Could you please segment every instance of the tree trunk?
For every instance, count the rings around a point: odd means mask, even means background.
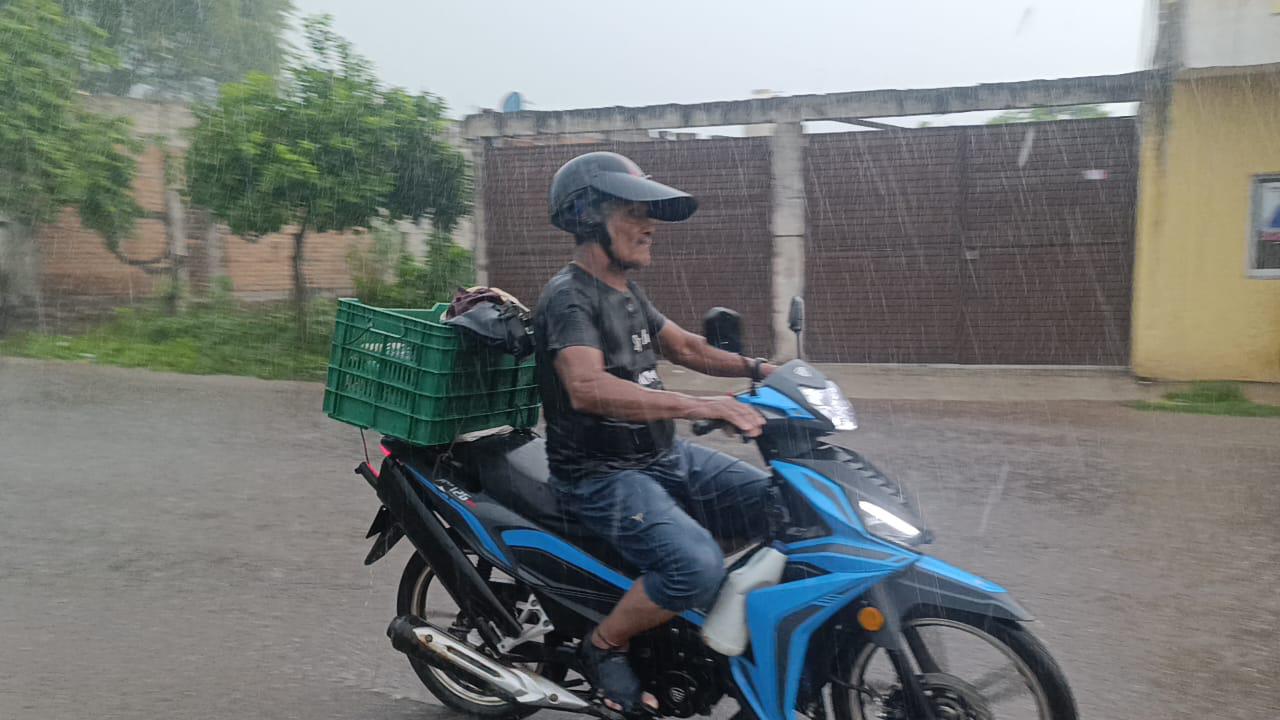
[[[34,308],[40,330],[46,331],[40,273],[39,248],[34,227],[0,214],[0,334],[4,333],[15,320]]]
[[[292,265],[294,289],[294,302],[299,341],[305,343],[307,340],[307,305],[308,295],[305,275],[303,270],[304,256],[304,240],[306,231],[307,217],[304,215],[294,236],[294,249]]]

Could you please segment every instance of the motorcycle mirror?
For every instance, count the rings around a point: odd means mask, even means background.
[[[740,315],[735,311],[722,307],[714,307],[704,316],[704,335],[707,341],[712,346],[736,354],[741,354],[743,349],[742,334],[742,325]]]
[[[803,332],[805,324],[805,302],[803,298],[799,296],[794,296],[791,300],[788,322],[790,330],[795,333]]]

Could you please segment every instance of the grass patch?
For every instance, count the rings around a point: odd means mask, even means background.
[[[1233,383],[1214,382],[1210,383],[1197,383],[1187,390],[1166,393],[1160,401],[1139,401],[1130,406],[1140,410],[1173,412],[1225,416],[1254,417],[1280,417],[1280,406],[1258,404],[1246,399],[1239,385]]]
[[[113,319],[81,335],[67,336],[24,333],[0,341],[0,354],[32,358],[76,361],[195,374],[230,374],[272,379],[318,380],[325,378],[335,306],[332,301],[315,301],[308,312],[306,341],[302,340],[291,305],[242,306],[227,298],[194,304],[180,314],[168,315],[158,305],[118,310]]]

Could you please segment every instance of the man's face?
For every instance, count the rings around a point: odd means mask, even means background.
[[[606,227],[612,242],[612,251],[618,262],[625,267],[648,267],[652,261],[651,255],[652,234],[658,222],[648,216],[648,206],[644,203],[616,203],[607,208]]]

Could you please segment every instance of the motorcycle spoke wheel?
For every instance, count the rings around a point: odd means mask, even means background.
[[[903,623],[917,676],[939,720],[1018,720],[1023,718],[1041,720],[1076,720],[1076,706],[1060,670],[1039,642],[1022,627],[967,614],[949,614],[945,617],[917,616]],[[832,690],[836,720],[899,720],[907,718],[900,680],[884,649],[868,643],[844,655]]]
[[[487,654],[478,631],[474,630],[449,593],[437,579],[433,570],[420,556],[415,555],[403,572],[397,606],[398,614],[413,614],[446,631],[456,638]],[[472,716],[497,720],[515,720],[531,714],[536,709],[518,705],[492,694],[461,676],[410,658],[412,667],[427,689],[449,708]],[[491,586],[498,597],[515,611],[521,592],[510,578],[495,569],[488,572]],[[534,662],[513,664],[557,682],[563,681],[565,673],[563,666]],[[535,657],[542,655],[534,645],[542,641],[530,641],[516,650],[530,652]]]
[[[428,568],[423,572],[414,591],[410,613],[415,615],[447,631],[456,638],[478,648],[481,644],[478,632],[469,627],[456,604],[442,586],[435,581],[434,573]],[[437,680],[451,692],[477,705],[499,707],[508,703],[504,700],[488,694],[483,690],[464,680],[434,666],[425,666],[426,671],[435,676]]]

